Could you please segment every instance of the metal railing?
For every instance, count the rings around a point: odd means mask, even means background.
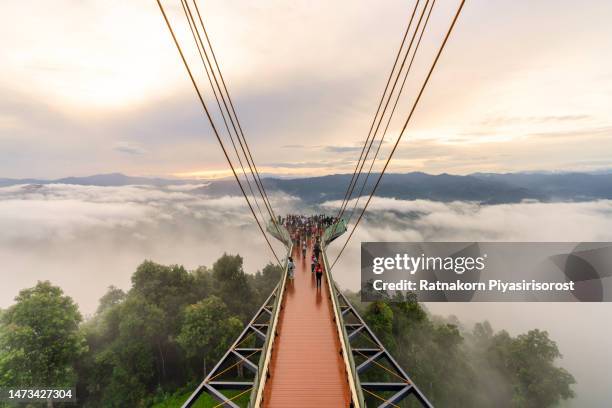
[[[272,311],[272,317],[268,330],[268,334],[262,350],[254,385],[251,395],[249,406],[259,408],[263,400],[263,393],[268,376],[270,361],[273,348],[276,337],[276,330],[285,289],[288,272],[288,258],[291,254],[293,249],[293,244],[289,234],[285,227],[281,226],[272,226],[270,222],[267,229],[270,233],[286,245],[287,251],[287,258],[285,261],[285,266],[278,289],[278,293],[275,300]]]
[[[341,351],[351,395],[352,407],[365,408],[367,403],[363,393],[368,392],[368,399],[374,397],[380,407],[391,407],[410,396],[415,397],[421,406],[428,408],[432,405],[385,348],[334,282],[326,253],[327,244],[346,231],[346,225],[342,222],[328,228],[323,235],[322,254],[326,279],[332,305],[333,317],[341,347]],[[286,260],[283,272],[279,283],[230,348],[183,405],[184,408],[191,407],[198,399],[203,392],[210,394],[225,407],[237,408],[236,399],[250,393],[249,408],[259,408],[262,404],[265,385],[269,375],[271,357],[275,342],[279,316],[284,296],[288,272],[288,265]],[[360,375],[377,368],[382,369],[396,379],[392,381],[360,382]],[[278,228],[270,223],[267,228],[271,234],[284,243],[290,256],[294,246],[285,227]],[[254,374],[253,379],[244,381],[242,374],[238,375],[240,381],[220,379],[230,370],[234,368],[245,368]],[[353,342],[360,336],[368,340],[375,347],[352,346]],[[251,335],[255,335],[255,346],[244,347],[244,343]],[[220,391],[232,390],[238,393],[230,397]],[[249,360],[260,353],[258,365]],[[356,365],[356,356],[360,359],[360,364]]]
[[[194,406],[204,391],[220,402],[220,406],[234,408],[239,408],[235,400],[250,392],[249,407],[259,407],[263,397],[263,391],[269,368],[270,359],[275,340],[279,314],[284,294],[288,270],[287,259],[279,283],[243,330],[238,337],[201,383],[181,406],[187,408]],[[271,221],[267,227],[271,234],[285,244],[288,252],[287,257],[292,253],[292,243],[288,231],[283,227],[277,228]],[[228,374],[230,370],[241,369],[243,367],[255,374],[253,379],[244,381],[225,380],[221,379]],[[250,347],[244,347],[246,340],[251,341],[254,334],[256,346]],[[224,394],[222,390],[231,390],[238,393],[230,397]],[[259,360],[257,366],[249,359],[255,357],[259,352]],[[261,346],[256,345],[263,342]]]
[[[327,228],[323,236],[322,256],[325,268],[324,268],[334,315],[334,320],[341,345],[342,355],[345,364],[345,368],[351,393],[352,405],[356,408],[365,407],[365,402],[356,369],[355,363],[351,349],[347,331],[343,322],[342,313],[337,300],[338,299],[337,288],[332,278],[327,257],[325,248],[328,242],[336,238],[341,229],[335,224]],[[346,227],[342,219],[342,233],[346,232]]]
[[[356,368],[357,378],[376,369],[381,374],[386,375],[386,380],[360,382],[361,389],[367,393],[369,397],[374,399],[379,408],[397,407],[397,404],[409,397],[414,397],[421,407],[432,408],[432,404],[414,383],[377,337],[343,293],[336,288],[339,303],[344,322],[345,329],[348,334],[348,346],[354,356],[360,357],[362,361]],[[368,346],[364,347],[352,344],[360,337],[368,341]],[[352,318],[357,323],[346,323],[346,319]]]
[[[347,224],[345,219],[341,219],[329,227],[324,231],[323,237],[322,241],[327,245],[347,231]]]
[[[230,370],[243,366],[257,375],[258,367],[248,359],[263,349],[256,347],[244,347],[245,342],[254,336],[256,341],[266,340],[270,335],[269,329],[262,330],[267,324],[260,321],[261,317],[270,315],[269,305],[273,298],[277,296],[280,285],[277,286],[231,346],[199,385],[183,404],[181,408],[188,408],[193,406],[204,392],[221,402],[224,407],[239,408],[234,400],[250,391],[256,384],[255,380],[251,381],[238,381],[232,380],[228,381],[222,378],[228,374]],[[229,397],[222,393],[221,390],[228,390],[241,391],[237,396]]]
[[[368,406],[363,392],[367,393],[370,400],[374,399],[375,406],[380,408],[397,407],[398,403],[411,396],[415,398],[422,407],[431,408],[432,405],[409,377],[376,336],[332,279],[325,250],[323,250],[323,258],[334,311],[334,317],[342,345],[342,351],[350,384],[354,384],[351,392],[356,394],[354,405],[363,408]],[[342,219],[340,222],[328,228],[325,232],[323,242],[325,246],[346,231],[346,225]],[[362,382],[360,376],[371,370],[381,370],[393,379],[374,382],[368,381]],[[370,346],[366,348],[357,345],[353,346],[358,337],[366,339]],[[361,364],[356,364],[355,357],[359,357]],[[346,323],[352,321],[356,323]]]

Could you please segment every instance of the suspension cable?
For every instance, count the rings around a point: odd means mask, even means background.
[[[200,45],[202,49],[201,58],[204,66],[220,110],[233,147],[242,169],[251,193],[263,219],[265,220],[258,203],[245,170],[241,159],[225,117],[226,112],[249,168],[251,176],[255,182],[268,213],[279,235],[281,235],[280,230],[270,203],[267,196],[258,183],[258,180],[249,160],[250,155],[246,152],[235,123],[229,108],[215,71],[208,54],[198,28],[197,23],[189,5],[188,0],[181,0],[181,3],[188,13],[187,18],[190,24],[190,29],[192,23],[195,30],[194,39],[200,53]],[[217,61],[209,38],[205,29],[202,17],[197,7],[197,3],[193,0],[195,6],[199,21],[204,32],[216,66],[220,77],[222,78],[222,74]],[[221,107],[215,89],[218,89],[225,111]],[[211,72],[215,85],[213,85],[208,72],[208,66]],[[223,86],[229,99],[229,94],[223,80]],[[245,144],[246,140],[242,134]],[[237,115],[234,115],[237,121]],[[232,111],[235,111],[232,106]]]
[[[276,224],[276,216],[262,182],[259,172],[255,163],[237,114],[221,70],[205,26],[196,0],[193,0],[196,12],[205,37],[211,51],[211,54],[217,70],[230,107],[241,135],[244,143],[243,152],[246,147],[245,157],[247,157],[247,163],[249,160],[252,164],[254,171],[256,183],[264,199],[268,206],[275,224]]]
[[[280,228],[277,222],[277,218],[275,214],[260,177],[241,126],[228,90],[211,42],[205,27],[204,22],[198,7],[196,0],[193,0],[193,2],[199,22],[207,42],[223,87],[222,89],[217,78],[212,65],[205,50],[206,58],[209,64],[218,89],[229,118],[248,166],[251,174],[274,226],[278,234],[281,235]],[[198,30],[198,36],[204,49],[204,46]],[[227,102],[225,98],[227,95]]]
[[[195,43],[207,77],[220,112],[232,146],[238,160],[241,169],[250,192],[255,202],[257,209],[263,221],[265,218],[247,175],[245,168],[238,150],[226,119],[225,113],[221,106],[221,104],[211,77],[208,66],[205,62],[203,52],[206,53],[206,49],[200,50],[202,42],[198,40],[200,33],[196,34],[197,28],[193,19],[193,16],[189,7],[185,0],[181,0],[181,5],[189,25],[190,30]]]
[[[408,45],[408,48],[405,54],[390,91],[381,116],[375,129],[362,162],[353,188],[357,185],[358,180],[362,172],[373,144],[386,112],[398,82],[407,59],[418,32],[426,12],[429,4],[429,0],[427,0],[422,10],[416,27]],[[343,215],[352,196],[352,189],[342,212]]]
[[[178,51],[182,61],[186,69],[196,93],[220,146],[244,197],[254,218],[272,253],[280,266],[282,265],[261,224],[255,213],[254,209],[242,185],[225,147],[204,100],[204,98],[199,88],[174,32],[161,2],[161,0],[156,0],[166,24],[172,37],[174,43]]]
[[[396,140],[394,145],[376,182],[373,189],[360,214],[351,232],[347,238],[343,246],[331,266],[333,268],[343,253],[363,217],[368,207],[393,156],[412,117],[435,68],[440,57],[447,43],[451,33],[464,6],[466,0],[462,0],[441,45],[413,104],[399,135]]]
[[[337,226],[344,211],[345,206],[348,201],[349,194],[351,194],[354,187],[354,181],[366,147],[370,138],[370,136],[381,108],[390,83],[393,77],[394,72],[405,44],[408,35],[417,9],[419,4],[420,0],[416,0],[408,25],[403,37],[395,58],[391,72],[389,74],[384,90],[377,107],[376,113],[373,119],[365,142],[362,148],[359,158],[357,162],[348,186],[339,211],[336,217],[337,219],[334,229]]]
[[[367,150],[359,168],[355,182],[351,189],[350,193],[340,215],[341,218],[351,198],[354,189],[363,170],[366,161],[369,154],[377,133],[387,110],[388,106],[396,87],[405,63],[417,34],[420,25],[427,9],[430,0],[427,0],[420,14],[418,22],[407,49],[394,81],[391,89],[389,93],[381,114],[380,119],[373,133],[369,145],[366,140]],[[376,116],[374,121],[376,123]],[[412,22],[411,18],[410,25]]]
[[[367,173],[360,190],[356,196],[355,203],[347,219],[347,224],[350,222],[361,198],[379,153],[386,136],[390,124],[396,109],[413,64],[426,29],[436,0],[433,0],[428,12],[427,17],[422,28],[414,51],[400,87],[390,114],[388,118],[381,138],[371,162]]]

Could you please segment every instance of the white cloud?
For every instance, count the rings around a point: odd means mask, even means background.
[[[336,276],[343,286],[355,289],[359,286],[359,276],[353,272],[359,270],[359,243],[370,241],[569,241],[612,241],[612,200],[603,200],[587,202],[557,203],[526,202],[515,204],[484,205],[468,202],[453,202],[447,203],[422,200],[402,200],[375,197],[371,202],[368,211],[336,269]],[[338,201],[323,203],[324,208],[337,209],[339,205]],[[340,246],[336,244],[331,247],[329,252],[333,259]],[[352,208],[355,199],[349,202],[348,209]],[[356,221],[357,215],[352,220]]]
[[[4,231],[0,235],[0,244],[9,244],[15,241],[35,241],[59,239],[74,239],[79,232],[93,231],[97,229],[134,228],[139,224],[152,222],[156,216],[154,209],[140,204],[128,203],[103,203],[89,202],[76,199],[31,199],[21,200],[11,199],[0,201],[0,228]]]
[[[118,152],[130,155],[140,155],[146,153],[146,149],[145,149],[139,144],[127,141],[117,141],[114,146],[113,149]]]
[[[210,182],[205,182],[207,183],[197,184],[182,184],[172,185],[166,186],[167,189],[173,191],[188,191],[193,190],[200,187],[205,187],[211,184]]]
[[[5,262],[16,265],[17,277],[4,286],[0,294],[0,304],[6,304],[19,289],[41,279],[69,279],[75,273],[74,260],[80,258],[83,266],[77,272],[88,277],[86,285],[97,295],[76,298],[90,311],[105,285],[126,283],[137,264],[147,257],[169,263],[183,263],[191,267],[212,262],[224,251],[239,252],[245,255],[249,270],[253,271],[272,258],[243,198],[239,196],[207,197],[185,186],[165,188],[135,185],[118,187],[109,187],[51,184],[42,186],[25,185],[0,188],[0,241]],[[484,206],[467,202],[442,203],[423,200],[399,200],[388,198],[374,198],[369,211],[336,269],[335,275],[341,285],[351,288],[358,287],[359,241],[467,241],[612,240],[612,200],[576,203],[527,203]],[[270,198],[278,214],[297,211],[313,211],[297,198],[281,194],[271,194]],[[322,207],[331,213],[338,208],[339,202],[327,202]],[[53,265],[63,271],[57,275],[49,271]],[[330,247],[330,256],[338,250],[339,244]],[[104,269],[102,276],[87,273]]]
[[[85,312],[91,312],[108,285],[114,284],[129,288],[129,279],[136,266],[146,258],[165,263],[180,263],[192,268],[202,264],[211,265],[223,252],[240,253],[245,257],[247,271],[254,272],[273,259],[243,198],[238,196],[211,198],[186,188],[163,188],[135,185],[114,187],[50,184],[46,185],[20,185],[0,188],[0,256],[4,264],[3,271],[11,271],[11,279],[5,279],[0,290],[0,307],[7,306],[21,288],[33,285],[38,280],[49,279],[63,287],[81,306]],[[270,196],[275,208],[282,212],[297,202],[295,198],[274,194]],[[281,246],[272,240],[279,254],[284,255]]]
[[[131,274],[145,258],[167,264],[178,263],[191,268],[200,265],[210,265],[224,252],[244,255],[247,272],[254,272],[272,259],[241,196],[210,198],[182,188],[159,188],[147,186],[101,187],[54,184],[41,186],[15,186],[0,188],[0,258],[2,262],[2,284],[0,288],[0,307],[7,307],[20,289],[34,285],[37,280],[50,280],[61,287],[78,302],[83,313],[92,313],[108,284],[129,288]],[[577,203],[527,203],[484,206],[463,202],[444,203],[421,200],[410,201],[376,197],[368,214],[342,259],[334,269],[334,276],[342,287],[357,289],[359,281],[359,241],[482,240],[526,241],[535,240],[612,240],[612,200]],[[603,374],[611,369],[601,355],[609,355],[604,343],[593,341],[606,326],[600,323],[610,313],[606,305],[580,305],[581,309],[565,308],[562,322],[549,318],[560,310],[560,306],[501,304],[483,310],[478,304],[455,305],[429,305],[438,313],[455,313],[465,322],[489,318],[497,328],[507,328],[516,333],[536,326],[549,330],[565,355],[568,368],[576,373],[582,395],[588,396],[583,405],[604,400],[610,392],[598,382],[593,370]],[[270,198],[278,213],[313,211],[294,197],[274,193]],[[578,321],[590,340],[589,353],[578,353],[572,346],[576,340],[575,330],[569,330]],[[342,237],[328,249],[331,260],[342,242]],[[331,201],[323,206],[331,213],[339,204]],[[281,254],[283,248],[274,243]]]
[[[359,242],[364,241],[589,241],[612,241],[612,200],[571,203],[525,203],[484,206],[462,202],[446,203],[423,201],[408,201],[383,198],[375,198],[363,225],[359,227],[345,253],[335,268],[334,275],[341,286],[355,290],[359,287],[360,271]],[[506,303],[467,303],[431,303],[426,306],[435,314],[454,315],[468,326],[478,321],[489,320],[497,330],[505,329],[516,335],[534,328],[546,330],[557,343],[564,356],[560,363],[576,377],[577,398],[567,406],[607,406],[612,396],[605,378],[612,368],[612,356],[606,342],[600,340],[610,338],[610,327],[601,323],[610,318],[610,304]],[[343,242],[341,237],[328,251],[332,260]],[[337,203],[327,203],[331,207],[337,208]]]

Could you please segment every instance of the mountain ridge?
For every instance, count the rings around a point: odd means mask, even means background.
[[[455,175],[444,173],[434,175],[422,172],[389,173],[384,176],[377,191],[377,196],[401,199],[425,199],[437,201],[473,201],[488,204],[513,203],[527,200],[550,201],[581,201],[601,199],[612,199],[612,173],[561,172],[557,173],[476,173],[465,175]],[[27,184],[63,184],[105,186],[148,185],[163,188],[173,185],[195,185],[191,191],[212,196],[241,195],[240,190],[233,179],[209,180],[179,179],[169,179],[157,177],[140,177],[130,176],[120,173],[109,173],[80,177],[67,177],[49,180],[31,178],[21,179],[0,178],[0,187]],[[332,174],[320,176],[294,179],[274,177],[263,177],[263,184],[269,193],[277,192],[293,195],[309,203],[317,203],[326,201],[343,199],[352,174]],[[369,178],[363,194],[369,194],[378,175],[373,173]],[[355,189],[354,195],[360,193],[363,175]]]

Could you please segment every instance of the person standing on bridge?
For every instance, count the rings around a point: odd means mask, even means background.
[[[321,246],[318,239],[317,240],[315,244],[313,249],[314,255],[318,261],[319,257],[321,250]]]
[[[302,246],[302,258],[305,260],[307,249],[307,244],[305,239]]]
[[[320,289],[321,287],[322,277],[323,273],[321,264],[319,263],[318,262],[315,268],[316,281],[316,285],[317,289]]]
[[[288,276],[291,281],[293,281],[294,277],[295,266],[292,257],[288,257],[287,268],[288,272]]]

